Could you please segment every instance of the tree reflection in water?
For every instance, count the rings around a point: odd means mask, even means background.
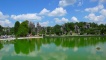
[[[3,47],[3,45],[0,41],[0,51]]]
[[[42,39],[34,39],[24,40],[26,39],[22,40],[14,40],[14,42],[13,43],[9,42],[11,43],[9,44],[14,44],[14,49],[17,54],[21,53],[26,54],[30,54],[28,53],[32,52],[36,50],[40,50],[41,46],[45,44],[52,44],[52,43],[56,45],[56,46],[60,46],[69,48],[73,48],[74,50],[75,47],[80,48],[78,47],[83,47],[95,45],[101,42],[101,43],[105,43],[106,42],[105,38],[106,39],[105,37],[101,37],[97,36],[99,37],[46,37]],[[4,48],[3,47],[3,44],[0,43],[0,49]]]
[[[14,47],[15,51],[17,54],[21,53],[21,52],[25,54],[29,54],[29,52],[31,52],[35,50],[35,40],[15,40]]]

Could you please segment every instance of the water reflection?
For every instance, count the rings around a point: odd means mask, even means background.
[[[39,39],[22,40],[6,41],[0,41],[0,60],[22,60],[20,59],[27,60],[72,60],[70,59],[75,60],[105,60],[106,52],[105,53],[106,49],[106,37],[56,37],[58,38],[54,37],[46,37],[42,39]],[[97,47],[100,47],[99,51],[98,49],[97,51]]]
[[[3,45],[8,44],[14,44],[14,49],[17,54],[23,53],[24,54],[29,54],[29,53],[34,51],[37,50],[39,51],[43,45],[50,44],[54,44],[58,47],[61,46],[63,48],[71,48],[75,51],[79,50],[77,49],[81,47],[92,46],[97,45],[99,43],[105,43],[106,42],[105,38],[106,39],[105,37],[60,37],[62,38],[58,37],[57,38],[51,37],[53,38],[49,37],[48,37],[41,39],[37,39],[23,40],[8,41],[4,42],[6,41],[0,41],[0,49],[4,48],[3,47]]]
[[[0,49],[4,48],[3,47],[3,45],[0,41]]]
[[[96,44],[100,43],[104,43],[106,41],[105,39],[104,41],[105,37],[95,37],[97,38],[91,37],[85,37],[87,38],[83,37],[78,37],[74,38],[76,37],[69,38],[71,37],[61,38],[51,38],[47,37],[49,38],[39,39],[25,40],[15,40],[14,47],[16,53],[19,54],[19,53],[28,54],[33,51],[35,51],[36,48],[36,50],[40,50],[40,49],[43,44],[52,44],[52,43],[56,45],[57,46],[62,46],[64,49],[64,47],[67,48],[72,48],[76,51],[77,51],[79,47],[83,47],[96,45]]]
[[[14,49],[17,54],[21,53],[21,52],[25,54],[29,54],[29,52],[31,52],[35,50],[35,40],[30,41],[32,40],[16,40],[14,44]]]

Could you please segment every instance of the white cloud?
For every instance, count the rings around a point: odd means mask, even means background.
[[[4,15],[0,10],[0,25],[2,25],[4,27],[9,26],[13,26],[13,25],[9,19],[8,21],[9,15]]]
[[[43,15],[47,15],[50,11],[45,8],[38,14]]]
[[[56,18],[54,18],[54,19],[56,23],[67,23],[69,20],[63,17],[62,19]]]
[[[4,20],[8,18],[10,17],[7,15],[3,15],[3,14],[0,10],[0,20]]]
[[[65,7],[66,6],[75,4],[76,0],[60,0],[59,3],[60,8],[61,7]]]
[[[106,0],[99,0],[100,5],[102,3],[106,3]]]
[[[87,16],[84,17],[95,22],[102,21],[106,18],[105,17],[101,15],[97,16],[93,13],[91,13]]]
[[[91,8],[86,8],[85,11],[93,13],[93,12],[97,12],[105,7],[102,5],[98,5],[98,6]]]
[[[44,26],[48,26],[49,22],[50,21],[48,21],[40,23],[40,25],[46,27]]]
[[[102,15],[106,17],[106,9],[102,9],[100,12]]]
[[[98,2],[100,4],[106,3],[106,0],[89,0],[92,2]]]
[[[79,21],[74,15],[71,19],[72,22],[79,22]]]
[[[61,7],[60,7],[58,8],[57,8],[51,12],[50,11],[49,16],[63,16],[68,12],[66,10]]]
[[[84,10],[91,13],[88,14],[90,15],[85,16],[85,18],[92,22],[95,22],[99,24],[104,23],[102,24],[106,23],[104,20],[106,19],[106,9],[103,8],[105,7],[101,4],[100,4],[97,6],[92,8],[88,8]],[[95,12],[97,13],[92,13]],[[96,15],[97,14],[99,15]]]
[[[27,14],[15,15],[11,15],[11,18],[15,20],[41,20],[42,17],[39,16],[35,13],[31,13],[33,14]]]
[[[7,27],[8,26],[12,27],[13,25],[11,21],[6,19],[7,20],[0,20],[0,25],[4,26],[2,27]]]

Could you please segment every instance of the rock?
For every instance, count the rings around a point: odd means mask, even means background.
[[[100,50],[100,47],[95,48],[98,50]]]

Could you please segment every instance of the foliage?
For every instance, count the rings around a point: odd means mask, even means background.
[[[16,21],[14,27],[14,34],[16,35],[18,32],[20,26],[20,22],[18,21]]]
[[[27,36],[28,32],[29,32],[28,25],[28,21],[25,21],[21,23],[19,27],[19,29],[17,35],[18,36]]]
[[[3,28],[0,24],[0,35],[3,35]]]
[[[42,35],[40,34],[45,34],[49,35],[54,34],[58,35],[65,34],[69,34],[71,30],[73,34],[74,32],[75,34],[75,25],[77,25],[80,31],[81,36],[82,35],[87,34],[95,35],[106,34],[106,24],[104,25],[105,24],[100,24],[100,25],[96,23],[93,22],[92,24],[91,22],[87,24],[90,24],[90,28],[87,28],[85,27],[87,23],[85,22],[80,22],[72,23],[74,22],[69,22],[67,23],[66,23],[62,25],[56,25],[52,27],[48,26],[49,27],[41,27],[39,34]],[[10,35],[14,33],[16,36],[27,36],[27,34],[32,34],[33,35],[37,34],[36,30],[38,29],[36,28],[35,27],[34,23],[30,23],[27,21],[23,21],[20,25],[19,21],[16,21],[15,25],[13,26],[15,27],[11,27],[10,30],[9,35],[10,33]],[[5,28],[0,25],[0,35],[9,34],[7,33],[3,30]]]
[[[54,28],[54,33],[58,35],[60,35],[61,31],[60,28],[62,27],[59,25],[55,25]]]

